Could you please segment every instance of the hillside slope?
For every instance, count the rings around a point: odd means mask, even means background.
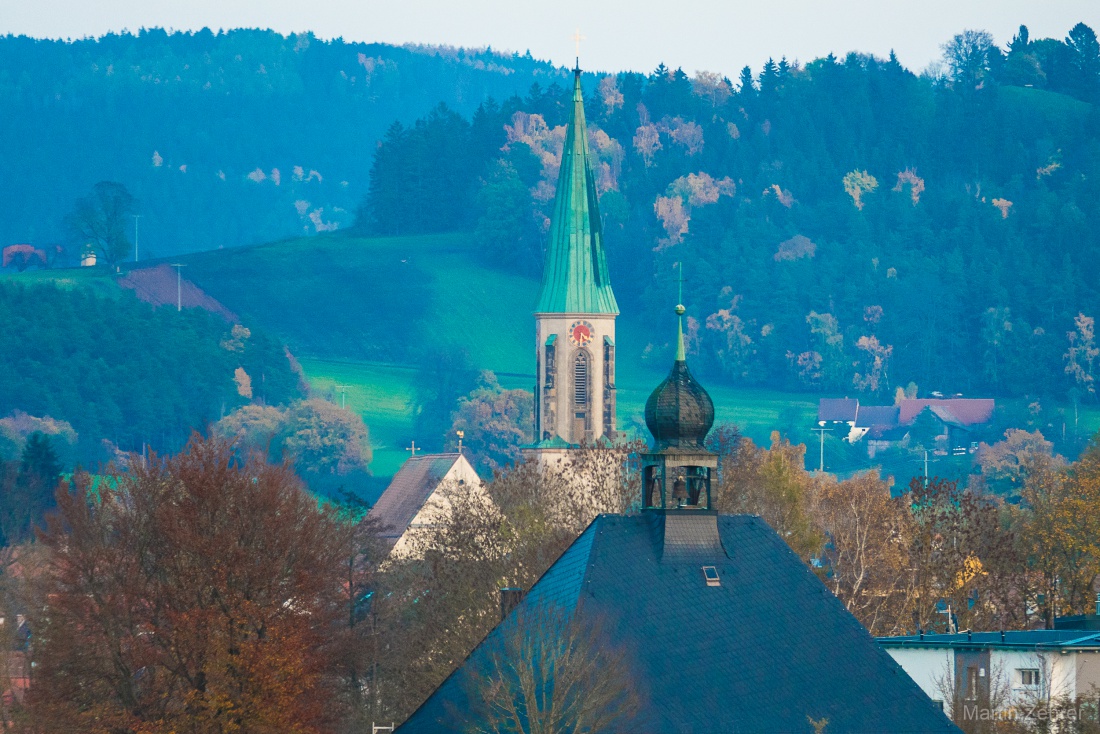
[[[527,92],[534,82],[549,87],[565,73],[544,61],[481,50],[322,41],[308,33],[286,36],[263,30],[181,33],[145,28],[139,32],[66,42],[0,35],[0,157],[10,182],[0,200],[0,246],[27,241],[38,246],[67,242],[61,222],[76,200],[102,179],[122,182],[139,201],[141,250],[147,256],[256,243],[348,225],[367,186],[371,160],[378,141],[396,120],[408,124],[442,103],[468,116],[488,97],[499,99]]]

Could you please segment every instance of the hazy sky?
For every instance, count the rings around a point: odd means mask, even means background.
[[[964,28],[988,29],[1003,46],[1022,23],[1028,26],[1032,38],[1063,37],[1074,24],[1083,20],[1100,33],[1100,0],[738,0],[588,1],[572,0],[393,0],[389,2],[363,0],[0,0],[0,32],[46,37],[77,37],[156,26],[178,29],[264,27],[286,33],[309,30],[324,38],[340,36],[350,40],[484,46],[523,52],[561,64],[572,64],[575,28],[587,39],[581,43],[582,66],[595,70],[651,70],[660,62],[692,72],[703,68],[734,76],[746,63],[756,68],[770,56],[806,61],[832,52],[841,55],[851,50],[885,55],[894,48],[901,62],[918,72],[940,54],[939,45]]]

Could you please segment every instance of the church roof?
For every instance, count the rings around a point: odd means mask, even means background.
[[[603,245],[597,193],[590,157],[580,81],[580,69],[575,72],[572,118],[568,125],[563,151],[551,224],[549,244],[536,313],[618,314],[619,310],[611,287]]]
[[[458,453],[426,454],[408,458],[368,514],[377,518],[385,525],[381,535],[393,544],[403,535],[420,510],[462,456]]]
[[[496,629],[398,731],[403,733],[464,731],[467,722],[456,720],[455,712],[471,712],[474,702],[469,697],[489,669],[489,655],[506,625],[544,605],[566,610],[580,622],[595,622],[624,650],[631,680],[641,702],[636,722],[623,731],[704,733],[717,731],[776,732],[810,731],[809,719],[828,719],[827,732],[957,732],[956,728],[784,542],[759,517],[718,515],[699,511],[669,511],[630,516],[600,515],[536,584],[507,622]],[[719,585],[708,585],[702,567],[714,566]]]

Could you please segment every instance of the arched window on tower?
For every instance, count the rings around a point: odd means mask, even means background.
[[[587,406],[589,398],[589,362],[587,353],[584,351],[578,351],[574,363],[574,405],[577,407]]]

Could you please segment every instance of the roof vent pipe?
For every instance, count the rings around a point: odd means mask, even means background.
[[[502,623],[506,619],[513,609],[518,606],[525,596],[525,591],[520,588],[500,588],[500,597],[501,619]]]

